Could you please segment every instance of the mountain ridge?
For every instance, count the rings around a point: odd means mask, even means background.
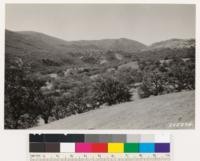
[[[187,48],[191,47],[195,45],[195,39],[189,38],[191,39],[180,39],[174,38],[172,39],[165,40],[158,42],[154,43],[149,46],[149,49],[153,50],[151,49],[166,48],[182,48],[186,47]]]
[[[111,47],[115,48],[112,50],[118,50],[120,49],[116,49],[116,46],[121,44],[117,44],[115,47],[115,43],[123,43],[123,41],[125,41],[132,45],[135,47],[130,49],[132,50],[129,51],[137,51],[141,49],[139,48],[145,48],[146,46],[146,45],[135,40],[130,39],[126,38],[111,39],[107,39],[91,40],[81,40],[71,41],[65,40],[52,36],[50,36],[46,34],[33,31],[19,31],[15,32],[8,30],[5,31],[7,32],[11,32],[21,34],[25,36],[30,36],[34,38],[44,38],[44,37],[53,39],[58,41],[62,43],[67,46],[70,45],[78,45],[80,47],[87,47],[89,45],[93,45],[100,48],[99,49],[109,50],[107,49]],[[136,43],[136,45],[131,44],[132,43]],[[138,45],[139,47],[136,46]],[[134,49],[137,48],[136,50]],[[122,47],[121,45],[120,47]]]
[[[156,60],[158,56],[163,58],[170,53],[171,56],[178,51],[174,52],[172,51],[178,49],[182,50],[182,48],[190,49],[195,47],[195,39],[172,39],[155,43],[150,46],[147,46],[135,40],[125,38],[113,39],[89,40],[69,41],[63,40],[46,34],[40,33],[33,31],[24,31],[16,32],[8,30],[5,30],[5,49],[6,59],[11,58],[10,60],[16,57],[20,58],[25,62],[35,67],[49,67],[49,65],[68,65],[70,66],[75,65],[81,66],[89,64],[92,65],[101,65],[101,62],[107,62],[107,64],[116,64],[131,61],[151,57]],[[179,56],[181,55],[182,51],[179,51]],[[166,49],[171,50],[166,52]],[[187,55],[187,51],[185,52]]]
[[[117,40],[118,41],[122,40],[129,41],[138,42],[143,45],[147,47],[154,47],[158,45],[160,45],[164,43],[171,42],[179,42],[184,43],[182,42],[187,42],[187,41],[191,43],[191,44],[195,42],[195,39],[193,38],[170,38],[165,40],[157,41],[159,42],[154,42],[149,45],[147,45],[144,43],[128,38],[123,37],[117,38],[106,38],[90,40],[83,40],[85,39],[79,40],[67,40],[53,36],[54,35],[49,35],[45,33],[33,31],[14,31],[6,29],[6,32],[10,32],[17,33],[25,35],[35,36],[36,35],[41,35],[45,36],[62,41],[63,42],[65,42],[69,44],[82,43],[89,43],[103,41],[113,41]]]

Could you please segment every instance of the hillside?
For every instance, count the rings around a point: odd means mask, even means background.
[[[172,57],[175,55],[182,57],[194,57],[194,51],[195,41],[191,39],[187,40],[176,39],[168,40],[152,44],[151,46],[147,46],[137,41],[124,38],[116,39],[89,40],[71,41],[67,41],[63,40],[41,33],[30,31],[12,32],[14,31],[5,30],[5,48],[6,60],[7,62],[12,61],[16,58],[20,58],[24,63],[26,65],[31,66],[33,71],[40,71],[49,70],[52,66],[63,69],[62,66],[104,66],[105,63],[110,66],[114,66],[125,63],[138,60],[139,59],[157,59],[155,60],[163,59],[166,57]]]
[[[98,48],[102,50],[108,51],[109,50],[117,52],[119,51],[128,52],[137,52],[141,50],[146,48],[147,46],[137,41],[124,38],[119,38],[121,39],[111,39],[93,40],[88,40],[74,41],[70,43],[72,44],[76,44],[82,47],[86,47],[90,45],[96,46]]]
[[[149,98],[126,103],[120,104],[91,111],[81,114],[71,116],[61,120],[50,123],[46,125],[36,127],[35,129],[171,129],[170,124],[185,123],[193,123],[192,127],[190,126],[178,127],[176,128],[194,128],[195,108],[195,91],[185,91],[184,92],[168,94],[164,95],[151,97]]]
[[[42,61],[46,59],[53,61],[55,64],[62,65],[65,61],[69,60],[75,60],[70,55],[66,53],[66,47],[64,47],[65,41],[52,37],[43,34],[32,32],[17,32],[7,31],[6,29],[5,41],[6,39],[5,46],[6,44],[5,50],[6,58],[10,58],[12,59],[17,57],[22,59],[23,62],[32,66],[32,67],[36,67],[40,66],[45,67],[45,65]]]
[[[195,45],[195,40],[193,39],[170,39],[168,40],[163,41],[155,43],[154,43],[148,47],[148,50],[156,50],[162,48],[178,49],[183,48],[187,48],[194,47]]]
[[[167,40],[154,43],[146,48],[141,50],[140,53],[140,58],[142,59],[149,58],[155,60],[160,59],[158,60],[165,59],[170,59],[174,57],[174,56],[182,58],[194,58],[195,56],[195,39],[171,39]]]
[[[53,63],[49,65],[59,66],[60,65],[83,65],[88,63],[86,60],[86,62],[81,59],[86,57],[86,59],[90,58],[95,59],[109,59],[110,55],[110,52],[118,52],[116,51],[125,52],[136,52],[146,47],[145,45],[136,41],[127,39],[109,39],[97,40],[83,41],[85,40],[77,41],[70,41],[72,42],[62,40],[45,34],[30,31],[16,32],[5,30],[5,36],[6,58],[16,58],[16,57],[20,58],[27,64],[34,66],[41,66],[45,67],[47,65],[43,61],[47,59]],[[106,61],[111,61],[110,59]]]

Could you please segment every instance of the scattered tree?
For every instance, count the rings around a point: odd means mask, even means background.
[[[116,78],[107,76],[104,76],[95,82],[93,89],[95,92],[95,96],[94,96],[99,103],[100,105],[105,103],[109,105],[111,105],[123,102],[130,101],[132,95],[131,94],[127,85],[122,83],[118,80]]]

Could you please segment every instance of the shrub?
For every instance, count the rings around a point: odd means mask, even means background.
[[[105,103],[109,105],[111,105],[123,102],[130,101],[132,95],[131,94],[129,90],[128,85],[121,83],[120,81],[113,77],[109,76],[102,76],[100,79],[95,82],[93,86],[94,94],[94,99],[99,103],[97,104],[101,105]]]
[[[44,122],[46,125],[49,121],[49,117],[53,116],[53,111],[55,104],[55,102],[53,98],[52,97],[44,96],[46,97],[41,97],[39,101],[39,113],[38,113],[44,121]]]
[[[168,63],[162,64],[157,63],[153,65],[152,64],[152,68],[146,68],[143,72],[143,78],[142,83],[139,89],[139,94],[141,98],[149,97],[151,95],[158,95],[166,93],[175,92],[183,90],[190,90],[195,89],[195,63],[194,59],[190,59],[186,61],[178,57],[173,57]]]
[[[117,80],[121,80],[119,81],[125,84],[130,86],[130,88],[133,84],[134,86],[134,83],[137,83],[142,81],[142,73],[136,69],[133,69],[129,67],[129,68],[124,67],[120,69],[116,72],[116,76]]]
[[[192,61],[192,60],[185,62],[182,59],[178,58],[173,58],[169,65],[169,69],[168,73],[169,83],[173,86],[176,91],[180,91],[186,89],[194,89],[195,87],[195,62]]]
[[[146,98],[150,96],[151,95],[150,84],[147,83],[149,82],[143,82],[139,88],[138,93],[141,99],[142,98]]]
[[[164,78],[165,78],[164,74],[158,71],[155,71],[151,72],[145,72],[143,77],[143,81],[139,89],[139,94],[141,98],[149,97],[151,95],[159,95],[163,93],[165,89],[165,83],[166,83]]]
[[[41,86],[45,84],[44,83],[43,81],[31,79],[26,75],[25,70],[22,66],[15,65],[17,66],[10,67],[6,67],[5,84],[5,128],[17,129],[18,128],[28,128],[33,126],[37,124],[38,116],[39,103],[39,99],[42,94],[40,91]]]

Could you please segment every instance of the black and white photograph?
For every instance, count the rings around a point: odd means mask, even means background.
[[[22,4],[5,4],[5,60],[4,101],[4,129],[61,129],[84,129],[88,130],[103,129],[125,129],[129,130],[138,129],[195,129],[195,30],[196,8],[195,4]]]

